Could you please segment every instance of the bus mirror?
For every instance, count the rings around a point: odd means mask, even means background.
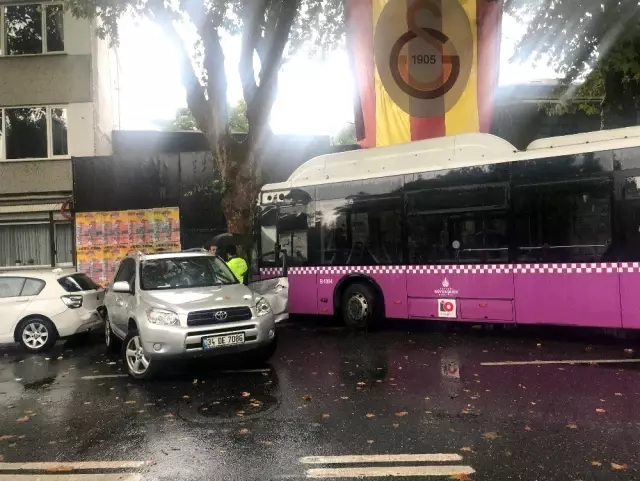
[[[458,240],[454,240],[452,243],[452,248],[456,250],[460,249],[461,244],[460,243]]]

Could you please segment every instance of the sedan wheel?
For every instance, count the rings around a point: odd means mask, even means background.
[[[35,318],[37,319],[31,319],[21,324],[18,333],[20,342],[24,348],[32,352],[39,352],[45,350],[55,343],[57,337],[57,333],[52,323],[46,319]]]

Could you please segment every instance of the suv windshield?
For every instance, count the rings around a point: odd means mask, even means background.
[[[212,286],[236,284],[237,280],[222,259],[212,256],[201,256],[197,257],[177,257],[148,260],[142,262],[140,270],[140,285],[143,290],[152,290],[208,287]]]

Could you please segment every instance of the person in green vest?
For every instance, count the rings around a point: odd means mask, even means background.
[[[237,249],[235,245],[230,245],[226,247],[225,251],[227,259],[227,264],[228,266],[240,283],[244,283],[244,277],[248,270],[248,266],[245,260],[237,255]]]

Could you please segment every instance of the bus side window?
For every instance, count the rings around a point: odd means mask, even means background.
[[[612,187],[610,178],[603,178],[518,186],[513,189],[513,205],[515,221],[515,230],[516,260],[522,262],[599,262],[610,247],[612,238],[611,223],[611,197]]]
[[[625,177],[623,187],[623,199],[621,203],[621,212],[622,244],[615,246],[617,251],[611,261],[636,261],[640,260],[640,177]]]

